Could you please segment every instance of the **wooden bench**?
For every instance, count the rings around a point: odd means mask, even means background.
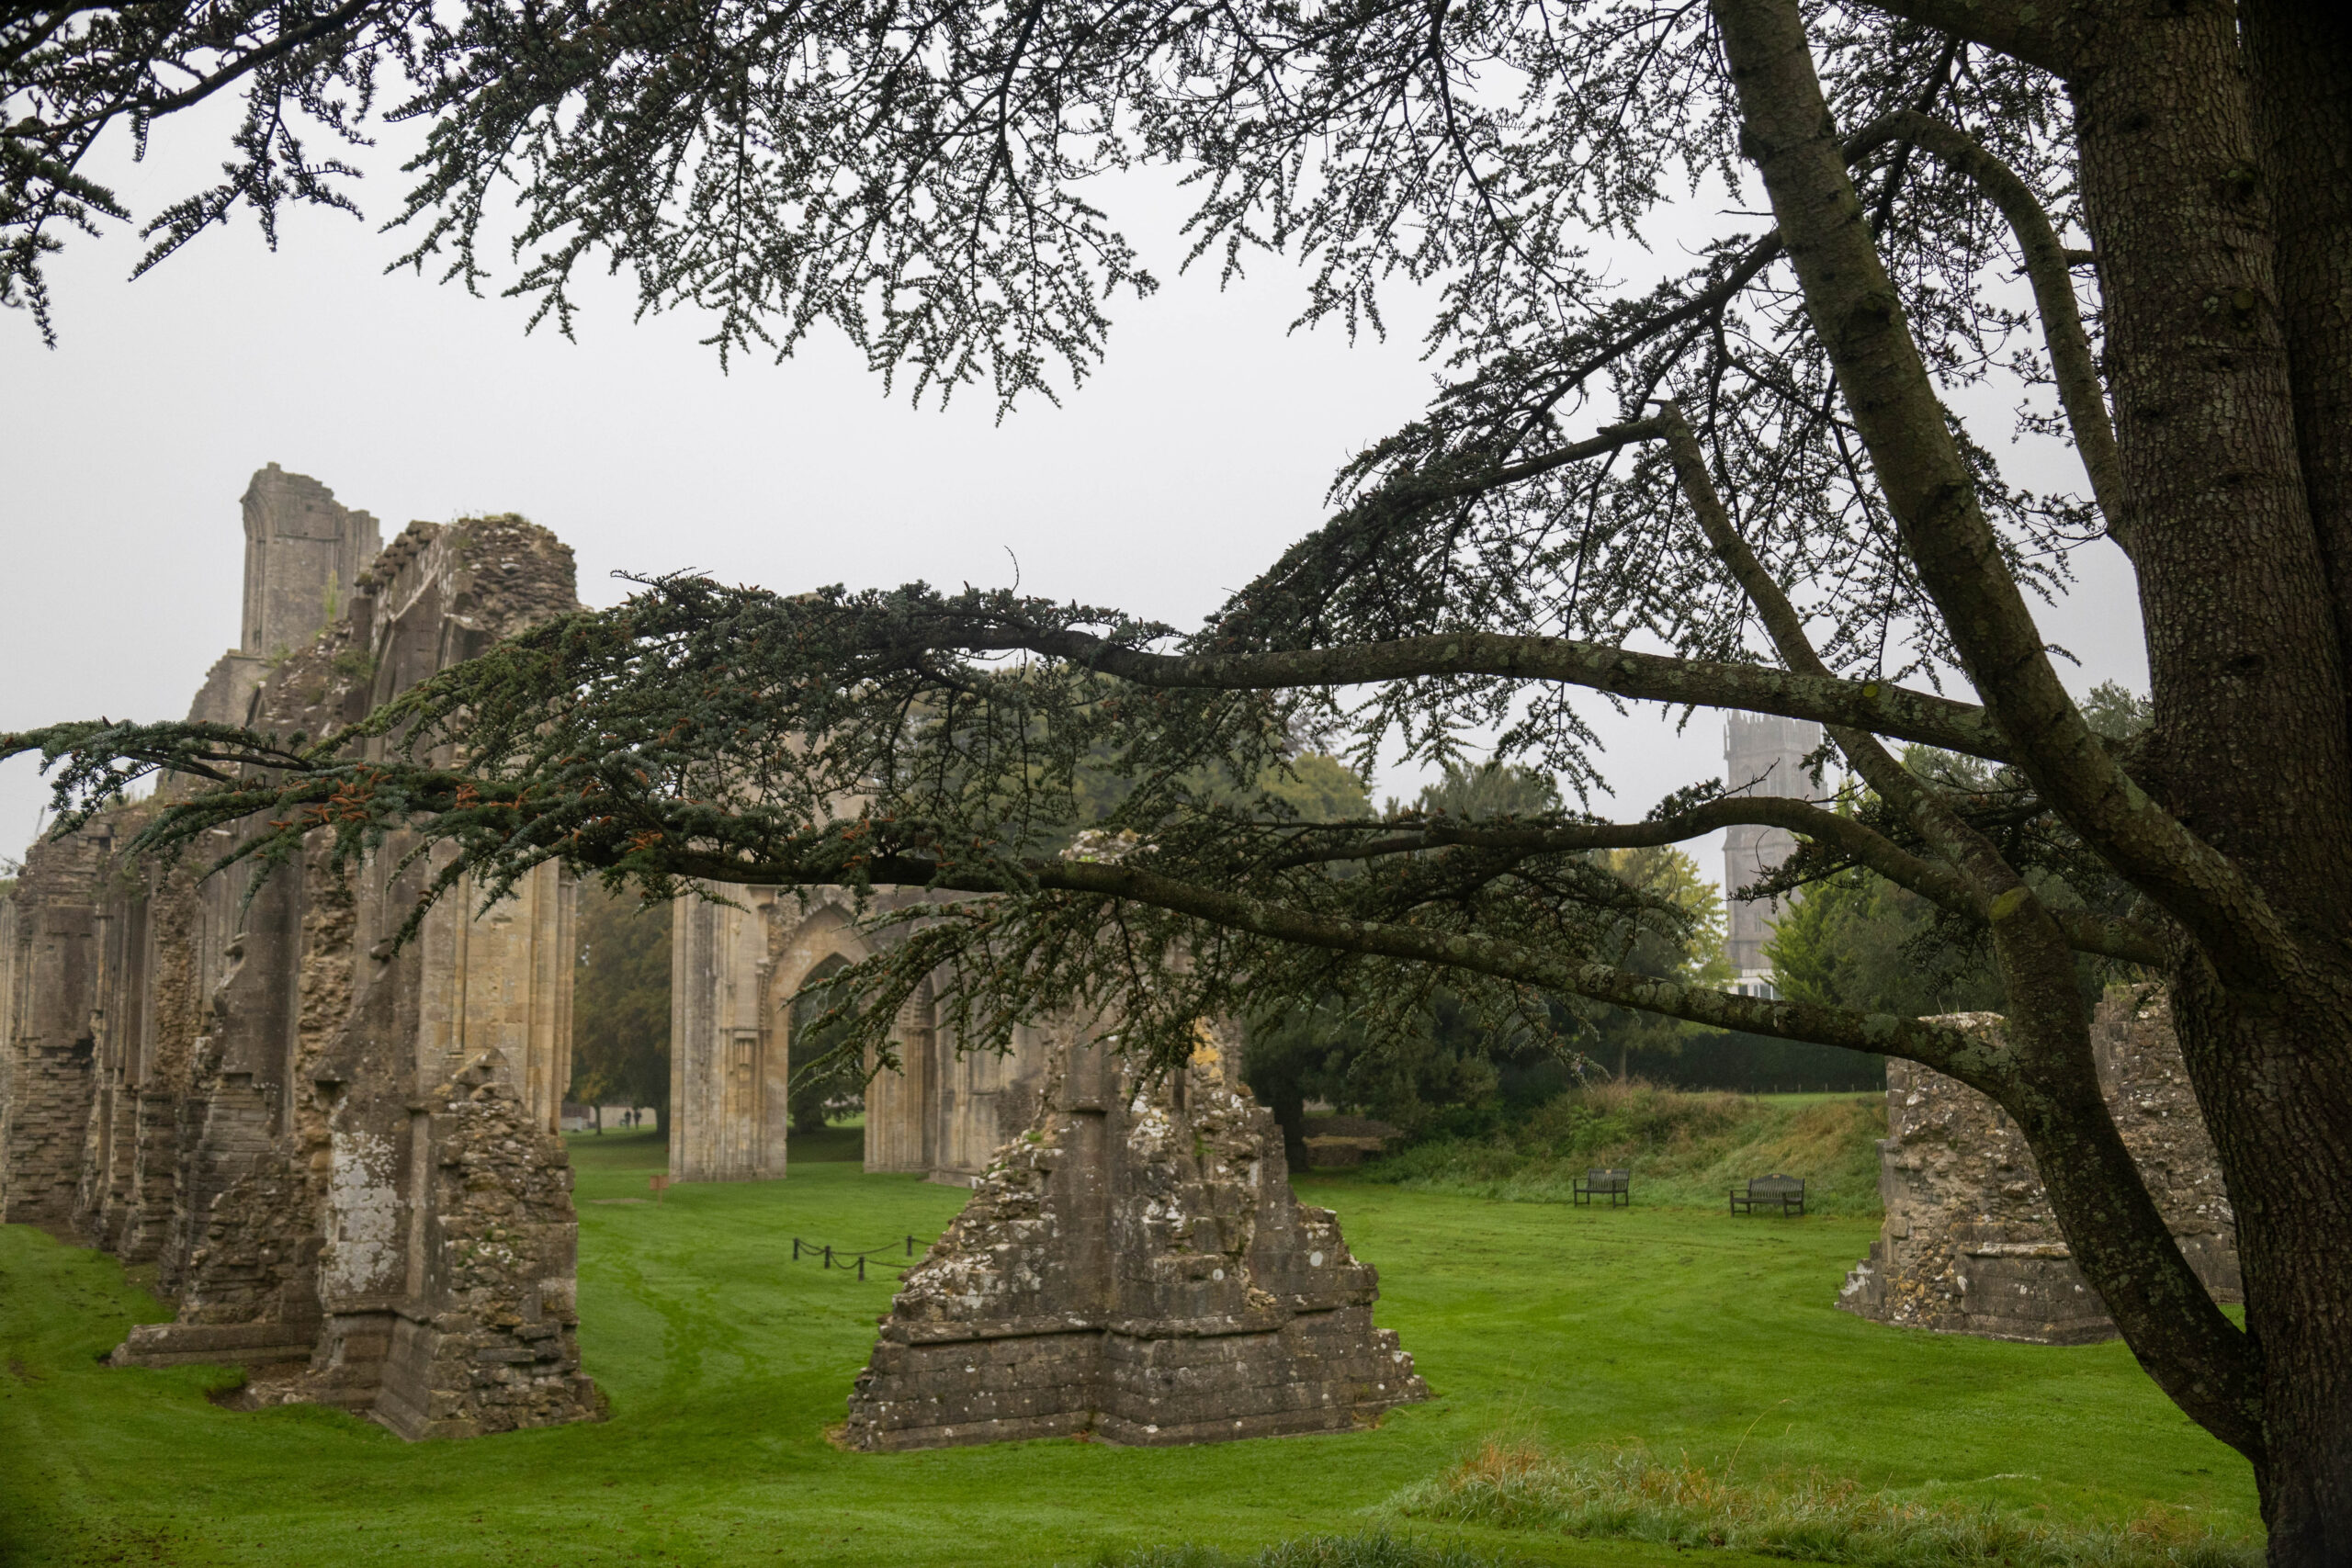
[[[1588,1169],[1582,1179],[1575,1183],[1573,1190],[1574,1202],[1584,1205],[1595,1197],[1607,1197],[1610,1206],[1630,1206],[1630,1173],[1628,1169]]]
[[[1736,1187],[1730,1190],[1729,1201],[1731,1213],[1755,1212],[1758,1209],[1777,1210],[1783,1214],[1804,1214],[1805,1184],[1804,1179],[1776,1174],[1749,1179],[1744,1190]]]

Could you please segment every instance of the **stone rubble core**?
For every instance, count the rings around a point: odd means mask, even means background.
[[[1039,1113],[974,1182],[972,1201],[921,1262],[908,1272],[850,1400],[843,1442],[854,1450],[888,1451],[1082,1434],[1119,1444],[1160,1446],[1366,1427],[1389,1407],[1430,1397],[1395,1332],[1374,1326],[1377,1271],[1351,1256],[1331,1212],[1301,1205],[1290,1190],[1280,1128],[1233,1075],[1233,1049],[1222,1032],[1206,1028],[1191,1062],[1156,1082],[1140,1080],[1102,1039],[1072,1038],[1047,1063]]]
[[[2075,1265],[2021,1132],[1990,1100],[1953,1079],[1910,1062],[1888,1058],[1888,1136],[1880,1142],[1883,1236],[1849,1274],[1836,1305],[1878,1322],[1991,1337],[2052,1344],[2086,1344],[2118,1337],[2103,1303]],[[2110,986],[2094,1015],[2091,1033],[2101,1086],[2120,1134],[2188,1260],[2218,1302],[2243,1301],[2233,1210],[2173,1030],[2169,1002],[2161,987]],[[1958,1014],[1946,1021],[1998,1041],[2005,1021],[1996,1013]]]
[[[456,1437],[598,1417],[603,1401],[578,1366],[571,1172],[556,1126],[571,1055],[573,887],[548,865],[489,910],[462,885],[435,907],[416,938],[395,953],[390,941],[441,860],[401,868],[414,839],[394,833],[354,876],[338,874],[317,842],[247,898],[244,869],[200,878],[201,850],[170,869],[130,862],[118,851],[155,807],[142,803],[109,812],[70,839],[34,846],[14,895],[0,902],[0,1214],[152,1266],[176,1317],[132,1329],[113,1365],[237,1364],[249,1374],[232,1404],[330,1403],[370,1416],[405,1438]],[[214,664],[190,718],[320,737],[525,626],[575,607],[571,552],[547,531],[514,516],[414,525],[379,553],[374,519],[343,508],[322,484],[269,467],[245,494],[244,643]]]

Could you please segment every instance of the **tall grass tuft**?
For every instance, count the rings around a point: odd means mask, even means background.
[[[1865,1568],[2261,1568],[2260,1542],[2216,1533],[2182,1509],[2153,1506],[2120,1528],[2031,1518],[1985,1504],[1915,1501],[1812,1472],[1744,1483],[1686,1461],[1668,1463],[1638,1448],[1575,1458],[1556,1456],[1531,1443],[1491,1440],[1454,1467],[1396,1495],[1386,1506],[1408,1518],[1599,1538],[1621,1538],[1685,1548],[1713,1547]]]
[[[1497,1560],[1449,1545],[1380,1532],[1369,1535],[1313,1537],[1281,1542],[1248,1555],[1236,1555],[1192,1545],[1147,1548],[1134,1553],[1099,1558],[1097,1568],[1497,1568]]]
[[[1753,1177],[1779,1173],[1806,1178],[1812,1213],[1871,1216],[1879,1213],[1877,1140],[1885,1134],[1883,1097],[1860,1096],[1791,1100],[1669,1089],[1636,1081],[1595,1083],[1555,1097],[1520,1121],[1482,1138],[1452,1136],[1428,1139],[1364,1168],[1365,1179],[1421,1190],[1522,1201],[1569,1201],[1574,1181],[1591,1167],[1630,1167],[1635,1203],[1720,1208],[1730,1187]]]

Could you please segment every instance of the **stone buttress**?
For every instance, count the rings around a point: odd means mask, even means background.
[[[2009,1118],[1978,1092],[1929,1068],[1888,1059],[1888,1137],[1881,1141],[1882,1236],[1849,1276],[1837,1304],[1844,1310],[1882,1322],[1983,1337],[2055,1344],[2083,1344],[2114,1338],[2118,1333],[2098,1294],[2074,1263],[2022,1134]],[[2159,987],[2111,987],[2094,1014],[2092,1035],[2101,1086],[2120,1135],[2188,1260],[2219,1302],[2243,1300],[2230,1202],[2171,1025],[2169,1003]],[[1949,1021],[1997,1035],[2003,1021],[1995,1014],[1962,1014]]]
[[[850,1401],[844,1441],[856,1450],[892,1450],[1080,1434],[1124,1444],[1167,1445],[1363,1427],[1391,1406],[1429,1397],[1395,1333],[1374,1325],[1376,1270],[1351,1257],[1331,1212],[1301,1205],[1290,1190],[1280,1128],[1238,1082],[1225,1042],[1208,1030],[1189,1064],[1155,1083],[1138,1080],[1102,1041],[1074,1038],[1053,1051],[1039,1115],[974,1181],[972,1201],[905,1280]]]

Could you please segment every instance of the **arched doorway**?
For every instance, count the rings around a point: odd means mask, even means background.
[[[845,1031],[841,1025],[824,1027],[819,1022],[831,1002],[822,990],[822,982],[847,966],[849,961],[837,952],[820,961],[803,979],[800,989],[785,1005],[784,1025],[790,1085],[788,1109],[791,1134],[797,1138],[824,1132],[828,1121],[854,1104],[863,1091],[865,1075],[860,1063],[837,1056]]]

